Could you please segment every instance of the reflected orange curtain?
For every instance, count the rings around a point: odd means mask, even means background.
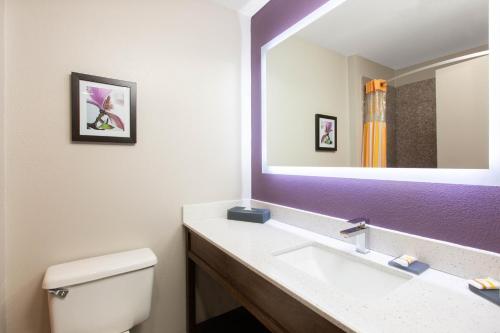
[[[376,167],[383,168],[387,167],[387,145],[386,110],[387,81],[383,80],[370,80],[365,86],[364,119],[363,130],[362,153],[362,167]]]

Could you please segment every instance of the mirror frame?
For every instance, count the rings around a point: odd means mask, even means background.
[[[352,167],[309,167],[287,166],[270,166],[267,162],[267,114],[266,59],[268,51],[335,8],[348,0],[331,0],[302,19],[261,47],[261,135],[262,173],[271,174],[346,178],[439,183],[496,186],[500,186],[500,60],[498,56],[500,52],[500,1],[489,0],[489,50],[490,54],[489,61],[489,169],[440,169],[418,168],[374,168]]]

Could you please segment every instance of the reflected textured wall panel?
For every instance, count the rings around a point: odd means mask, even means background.
[[[397,166],[403,168],[437,168],[436,121],[436,98],[435,79],[429,79],[401,86],[396,88],[396,115],[395,120],[396,132]]]
[[[386,110],[387,136],[387,167],[397,167],[397,145],[396,134],[397,136],[396,119],[397,106],[396,99],[396,88],[389,86],[387,91]]]

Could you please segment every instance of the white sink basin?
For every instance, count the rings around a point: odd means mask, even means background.
[[[412,278],[410,274],[398,271],[392,268],[388,267],[318,244],[310,244],[297,248],[275,254],[278,259],[283,261],[297,269],[326,284],[330,287],[347,295],[366,301],[373,300],[385,296]]]

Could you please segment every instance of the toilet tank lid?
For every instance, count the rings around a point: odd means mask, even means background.
[[[147,248],[134,250],[79,260],[50,266],[46,271],[42,286],[43,289],[52,289],[71,286],[121,274],[142,269],[156,265],[157,258],[151,249]]]

